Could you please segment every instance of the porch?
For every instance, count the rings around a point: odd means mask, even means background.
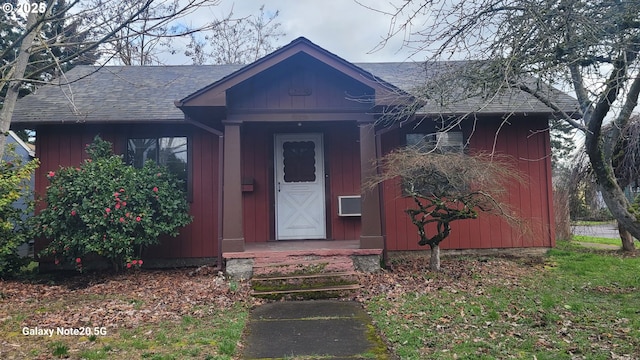
[[[290,241],[274,241],[254,243],[247,243],[243,252],[223,252],[222,256],[228,276],[234,279],[249,279],[257,275],[263,275],[273,273],[291,273],[311,268],[315,268],[324,273],[338,273],[354,271],[367,272],[374,272],[380,269],[380,264],[382,257],[382,249],[363,249],[359,240],[336,240],[332,241],[320,240],[292,240]]]

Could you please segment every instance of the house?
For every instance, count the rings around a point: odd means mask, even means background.
[[[36,191],[42,195],[47,186],[46,173],[59,167],[76,165],[86,158],[84,147],[96,134],[113,143],[115,153],[125,154],[134,165],[149,158],[156,159],[161,151],[172,152],[187,183],[193,223],[182,230],[178,238],[165,240],[161,246],[151,249],[147,257],[178,260],[191,263],[219,258],[222,253],[238,253],[260,244],[298,244],[290,240],[346,241],[361,249],[418,250],[416,230],[403,210],[412,205],[397,183],[386,183],[376,191],[362,192],[360,183],[376,172],[374,160],[392,149],[424,138],[426,133],[453,145],[465,143],[473,150],[495,150],[512,156],[528,179],[525,185],[515,184],[509,190],[509,203],[531,222],[529,236],[523,236],[499,219],[488,217],[456,223],[449,239],[442,243],[442,249],[523,248],[546,248],[554,246],[554,234],[548,120],[555,112],[531,96],[522,92],[499,98],[478,111],[471,100],[445,108],[427,103],[402,121],[387,123],[380,121],[380,114],[402,110],[413,103],[412,89],[425,72],[423,63],[385,63],[353,64],[300,37],[284,47],[247,66],[226,65],[218,66],[106,67],[76,66],[66,77],[20,100],[13,115],[13,125],[37,130],[37,156],[42,162],[36,178]],[[438,132],[436,118],[470,112],[474,113],[448,134]],[[555,91],[556,101],[567,114],[579,112],[575,99]]]

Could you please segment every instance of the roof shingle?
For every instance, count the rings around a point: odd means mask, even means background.
[[[11,122],[26,124],[43,123],[94,122],[148,122],[181,121],[184,117],[183,113],[174,105],[174,101],[182,99],[195,91],[222,79],[240,69],[240,65],[191,65],[187,66],[77,66],[60,79],[39,88],[34,93],[18,100]],[[413,93],[424,84],[429,76],[425,63],[360,63],[355,65],[406,92]],[[551,113],[550,109],[530,95],[523,92],[511,92],[493,100],[482,108],[480,112],[493,113],[517,112],[522,113]],[[424,114],[476,112],[485,99],[478,97],[450,103],[445,106],[435,101],[430,101],[418,112]],[[566,94],[555,90],[553,94],[561,108],[570,113],[578,110],[577,101]]]

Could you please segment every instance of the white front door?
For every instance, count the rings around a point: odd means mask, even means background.
[[[322,134],[275,134],[275,195],[276,217],[276,240],[297,239],[326,239],[325,202],[324,161]]]

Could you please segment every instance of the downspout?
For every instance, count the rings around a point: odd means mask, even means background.
[[[386,268],[387,257],[388,259],[387,248],[387,243],[386,220],[386,215],[384,203],[384,184],[382,183],[378,185],[379,201],[381,227],[381,231],[383,235],[384,239],[383,244],[382,261]],[[379,161],[382,157],[382,146],[381,142],[382,134],[385,133],[384,129],[377,131],[376,132],[374,127],[374,134],[376,146],[376,172],[379,176],[380,170]]]
[[[222,260],[222,223],[223,219],[222,215],[223,209],[223,198],[224,194],[223,192],[224,146],[224,133],[212,127],[203,124],[192,119],[185,115],[185,120],[186,122],[213,134],[218,136],[219,143],[218,156],[218,201],[217,208],[218,206],[217,215],[218,233],[217,246],[218,262],[217,266],[220,271],[224,270],[224,264]]]

